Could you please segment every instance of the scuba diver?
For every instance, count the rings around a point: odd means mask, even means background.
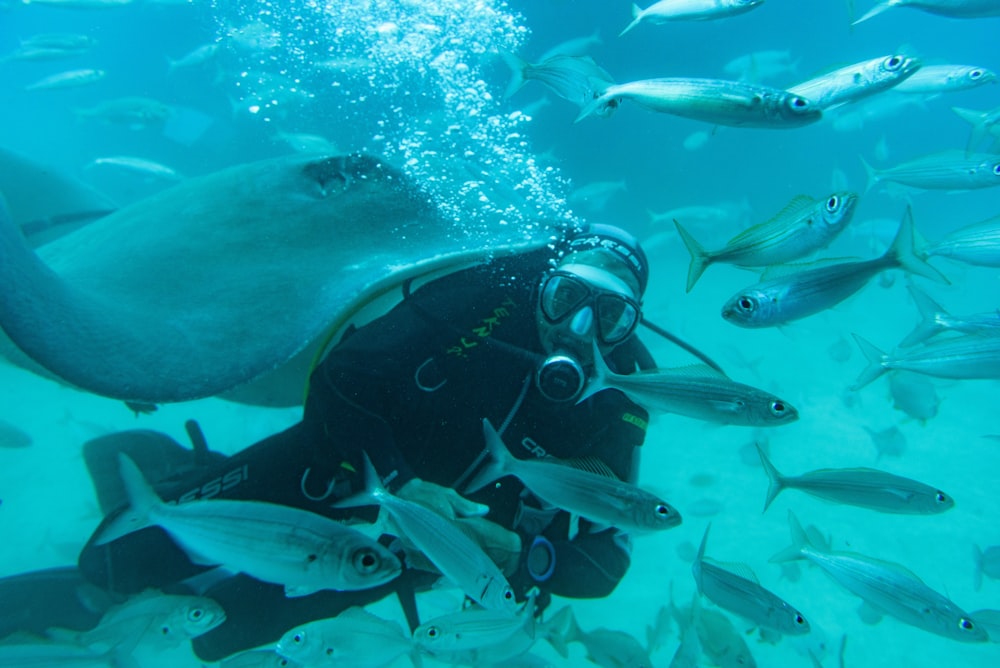
[[[580,520],[579,531],[570,531],[570,514],[542,503],[510,476],[464,497],[458,495],[489,459],[483,436],[483,418],[494,424],[513,455],[520,459],[553,457],[634,483],[649,414],[619,391],[609,388],[580,401],[597,353],[618,374],[656,366],[636,333],[649,276],[647,257],[634,237],[612,226],[592,225],[551,246],[500,258],[404,289],[403,299],[385,314],[360,327],[349,329],[312,372],[302,421],[221,461],[212,460],[179,480],[154,484],[159,497],[168,502],[207,498],[266,501],[307,510],[335,519],[375,519],[377,507],[333,508],[334,503],[365,489],[364,457],[367,453],[390,493],[455,515],[456,521],[504,571],[519,602],[534,586],[540,590],[536,612],[543,610],[550,595],[593,599],[610,595],[631,564],[628,534]],[[397,593],[412,627],[417,623],[412,592],[428,588],[440,575],[413,566],[417,555],[408,555],[402,575],[387,584],[361,591],[325,591],[290,599],[281,587],[238,574],[212,578],[211,567],[194,563],[161,528],[148,527],[101,544],[94,536],[79,556],[79,571],[87,581],[118,595],[191,582],[225,609],[226,622],[192,642],[196,653],[203,661],[215,661],[239,651],[273,642],[294,626]],[[486,516],[469,516],[470,502],[487,505]],[[123,509],[105,517],[104,527]],[[383,535],[384,545],[399,547]]]

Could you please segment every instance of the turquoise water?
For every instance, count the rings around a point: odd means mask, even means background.
[[[587,51],[618,81],[667,76],[728,78],[725,63],[756,50],[787,50],[795,68],[764,82],[785,87],[835,66],[902,51],[927,62],[978,65],[1000,72],[995,36],[1000,19],[952,20],[900,8],[851,28],[847,4],[770,2],[744,15],[713,22],[642,25],[618,38],[630,18],[627,1],[342,2],[144,3],[98,10],[11,4],[0,8],[0,53],[11,53],[23,38],[42,32],[80,32],[98,40],[90,52],[68,60],[0,63],[0,144],[80,178],[124,205],[169,186],[169,181],[87,164],[101,157],[129,155],[157,161],[188,177],[295,150],[279,133],[320,135],[341,150],[363,149],[384,155],[426,186],[445,213],[471,227],[498,220],[524,226],[539,218],[582,218],[621,225],[643,238],[653,267],[645,314],[714,357],[733,378],[780,394],[799,409],[800,421],[765,433],[666,416],[653,420],[644,449],[640,482],[671,500],[686,518],[683,526],[666,533],[635,538],[631,571],[611,597],[571,603],[581,628],[610,627],[643,639],[672,586],[677,602],[686,604],[694,590],[689,561],[709,520],[713,524],[709,556],[752,566],[762,583],[800,608],[813,622],[811,635],[770,644],[745,636],[760,666],[810,665],[808,651],[835,667],[842,636],[847,638],[843,666],[994,666],[1000,659],[996,644],[963,645],[887,618],[872,626],[858,618],[858,599],[810,566],[794,581],[767,558],[788,544],[787,510],[831,537],[833,547],[903,564],[967,611],[1000,607],[1000,583],[988,578],[974,590],[974,547],[1000,544],[994,479],[1000,460],[995,441],[996,380],[933,381],[941,401],[937,416],[920,422],[893,408],[886,378],[852,394],[848,388],[866,363],[850,337],[855,332],[888,350],[919,320],[901,273],[889,272],[840,306],[779,329],[740,330],[718,316],[723,301],[758,277],[727,265],[712,266],[690,294],[683,290],[689,257],[671,227],[651,220],[649,213],[702,204],[736,209],[728,220],[690,225],[705,246],[721,244],[748,223],[766,220],[799,193],[821,198],[836,189],[865,190],[863,159],[884,167],[937,151],[965,148],[970,128],[949,107],[996,108],[1000,84],[910,103],[859,125],[846,115],[868,105],[852,105],[811,126],[792,130],[721,128],[624,104],[611,118],[573,122],[578,110],[533,81],[504,101],[510,71],[494,53],[502,48],[532,60],[562,41],[598,33],[601,42]],[[231,453],[296,421],[298,410],[251,408],[214,399],[170,405],[137,418],[118,402],[73,390],[7,365],[0,367],[0,417],[32,435],[31,447],[0,450],[0,576],[71,563],[100,518],[80,452],[81,443],[102,433],[137,427],[161,430],[184,443],[183,420],[198,418],[213,449]],[[936,485],[956,498],[956,508],[937,516],[896,516],[834,505],[788,490],[762,515],[767,481],[749,445],[764,438],[782,472],[797,473],[825,467],[874,466]],[[877,187],[863,195],[850,228],[823,255],[873,257],[884,250],[909,198],[918,231],[928,239],[998,214],[998,190],[905,192]],[[976,313],[997,308],[998,271],[935,260],[952,285],[920,284],[953,314]],[[125,95],[156,98],[177,110],[167,125],[140,127],[96,121],[73,113]],[[106,77],[93,84],[49,90],[22,90],[44,76],[78,68],[102,68]],[[880,430],[897,426],[908,444],[901,455],[880,457],[866,428]],[[623,182],[605,203],[566,204],[573,190],[594,182]],[[686,364],[689,358],[648,332],[644,337],[662,366]],[[170,69],[167,63],[211,43],[219,50],[208,62]],[[582,665],[584,650],[575,644],[567,661],[539,642],[538,654],[557,665]],[[180,649],[174,655],[141,657],[144,665],[198,665]],[[421,603],[428,614],[446,610],[456,599],[436,592]],[[655,666],[668,665],[678,641],[672,633],[652,658]],[[493,185],[455,188],[484,171]],[[385,616],[399,616],[394,600],[372,607]],[[518,112],[547,96],[551,102],[530,115]]]

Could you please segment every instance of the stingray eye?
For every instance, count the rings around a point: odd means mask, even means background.
[[[755,310],[756,306],[756,302],[751,298],[747,296],[743,296],[738,299],[737,304],[739,308],[743,311],[747,313],[751,313]]]
[[[773,401],[770,405],[770,410],[773,415],[778,416],[783,415],[786,411],[786,406],[783,402],[779,401]]]
[[[975,80],[980,78],[984,75],[984,71],[979,69],[975,69],[969,72],[969,79]]]
[[[353,561],[355,567],[358,572],[364,574],[369,574],[375,572],[379,565],[379,557],[371,550],[366,548],[357,551],[354,556]]]
[[[898,70],[902,66],[903,62],[903,57],[896,55],[891,56],[884,61],[884,65],[887,70],[892,71]]]
[[[839,196],[833,195],[827,200],[826,207],[827,211],[832,213],[836,211],[839,207],[840,201]]]

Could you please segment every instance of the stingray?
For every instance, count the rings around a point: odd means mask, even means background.
[[[37,246],[70,232],[87,223],[109,214],[117,208],[115,203],[93,188],[51,166],[39,163],[13,151],[0,148],[0,192],[5,198],[14,224],[20,227],[32,246]]]
[[[412,180],[376,157],[358,154],[347,156],[296,155],[237,166],[186,181],[96,221],[31,252],[7,214],[0,213],[0,326],[19,349],[50,374],[81,389],[116,399],[152,403],[177,402],[220,394],[297,362],[297,380],[270,403],[300,404],[308,365],[301,362],[364,305],[413,278],[482,261],[489,257],[542,246],[552,230],[535,224],[532,234],[503,223],[473,232],[444,217]]]

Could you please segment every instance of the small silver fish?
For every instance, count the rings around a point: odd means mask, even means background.
[[[691,257],[687,279],[687,292],[691,290],[706,268],[711,264],[718,262],[747,267],[758,267],[785,263],[800,259],[829,245],[848,225],[853,215],[858,197],[854,192],[836,192],[821,200],[803,195],[796,197],[781,211],[767,221],[751,227],[729,240],[724,248],[713,251],[705,250],[679,222],[675,221],[676,227]]]
[[[512,78],[504,94],[505,99],[509,98],[530,80],[538,81],[562,98],[581,107],[588,103],[613,83],[612,77],[589,56],[555,55],[536,64],[532,64],[509,52],[501,51],[501,56],[512,71]]]
[[[995,0],[887,0],[878,4],[857,20],[853,21],[852,26],[865,21],[891,8],[902,7],[917,9],[931,14],[953,18],[976,18],[996,16],[1000,16],[1000,7]]]
[[[988,634],[976,624],[972,617],[947,598],[925,585],[917,576],[901,565],[849,552],[827,550],[813,543],[802,528],[794,514],[790,510],[788,515],[792,545],[771,558],[772,562],[806,559],[820,567],[840,585],[876,608],[912,626],[961,642],[987,642]]]
[[[900,342],[899,347],[909,347],[925,341],[943,332],[955,332],[993,336],[1000,335],[1000,310],[996,309],[990,312],[961,316],[954,316],[949,313],[923,291],[912,284],[907,287],[921,316],[921,322]],[[1000,233],[997,240],[1000,241]]]
[[[971,265],[1000,268],[1000,215],[988,219],[959,229],[947,235],[937,242],[923,246],[920,250],[923,257],[943,256]],[[996,169],[1000,170],[1000,161]]]
[[[701,607],[698,593],[693,595],[690,607],[679,608],[674,604],[671,590],[668,608],[679,628],[682,637],[688,633],[696,633],[704,655],[715,665],[724,668],[755,668],[757,664],[741,632],[736,629],[728,616],[718,610]]]
[[[286,632],[276,644],[276,652],[290,661],[315,668],[323,666],[387,666],[401,656],[412,653],[416,657],[416,645],[397,622],[382,619],[360,607],[350,607],[335,617],[312,621],[295,627]]]
[[[720,607],[748,620],[759,626],[789,635],[801,635],[810,632],[810,626],[804,615],[778,596],[762,586],[749,568],[743,565],[736,565],[729,568],[705,557],[705,550],[711,523],[706,528],[695,560],[692,565],[692,573],[700,593]]]
[[[43,78],[29,85],[25,86],[24,90],[28,91],[52,89],[89,85],[97,82],[103,79],[106,75],[105,70],[93,69],[81,69],[58,73]]]
[[[622,30],[619,36],[624,35],[641,23],[660,24],[672,21],[695,21],[714,20],[747,12],[762,4],[764,0],[660,0],[644,9],[633,3],[632,9],[633,21]]]
[[[950,150],[928,155],[885,169],[876,169],[862,159],[868,178],[865,192],[870,191],[876,184],[884,182],[893,182],[914,188],[942,190],[967,190],[1000,186],[1000,155],[986,154],[976,154],[968,155],[962,151]]]
[[[523,630],[533,637],[535,618],[535,599],[532,595],[525,603],[517,615],[512,616],[504,612],[487,610],[480,608],[467,608],[459,612],[436,617],[425,622],[413,631],[413,638],[416,645],[429,654],[441,658],[448,654],[473,650],[480,650],[486,647],[503,644]]]
[[[232,571],[243,572],[261,581],[284,585],[287,596],[304,596],[324,589],[345,590],[367,589],[394,579],[401,571],[399,560],[382,545],[354,529],[333,520],[305,510],[266,502],[201,499],[175,505],[165,504],[144,479],[140,470],[128,456],[120,453],[119,462],[131,507],[102,528],[95,543],[101,545],[150,525],[159,525],[198,563],[223,566]]]
[[[101,167],[110,167],[139,176],[154,179],[169,181],[181,181],[184,177],[172,168],[157,162],[143,158],[131,156],[110,156],[96,159],[84,166],[85,170]]]
[[[921,68],[920,60],[902,55],[890,55],[864,61],[847,66],[787,88],[789,92],[808,99],[821,109],[826,110],[862,99],[893,87],[914,74]]]
[[[619,390],[651,412],[678,414],[714,423],[764,427],[778,427],[798,420],[798,412],[790,403],[774,395],[754,387],[736,382],[723,374],[705,365],[694,365],[671,369],[650,369],[628,374],[619,374],[612,372],[600,354],[595,354],[594,374],[579,401],[608,388]]]
[[[982,550],[978,545],[974,545],[974,557],[975,561],[974,582],[975,590],[980,591],[982,584],[982,579],[984,575],[993,579],[1000,579],[1000,546],[992,546]],[[999,636],[996,641],[1000,641]]]
[[[820,120],[822,113],[819,107],[806,98],[783,90],[734,81],[692,78],[661,78],[635,81],[609,86],[598,96],[584,106],[576,119],[577,123],[590,115],[607,116],[620,106],[622,100],[629,99],[651,110],[720,125],[743,127],[784,128],[800,127]]]
[[[168,73],[172,73],[179,69],[192,68],[203,65],[211,61],[217,56],[220,46],[218,43],[213,42],[199,46],[186,54],[177,59],[167,58],[168,62]]]
[[[723,318],[735,325],[750,328],[769,327],[800,319],[827,309],[841,302],[862,288],[876,275],[888,269],[897,268],[945,283],[949,282],[940,272],[919,258],[914,251],[912,214],[908,206],[892,245],[881,257],[866,261],[826,262],[805,266],[789,265],[764,274],[763,281],[740,291],[727,301],[722,310]]]
[[[763,50],[740,56],[729,61],[723,68],[726,73],[737,78],[738,80],[756,83],[781,76],[786,76],[794,73],[798,65],[798,61],[792,61],[792,56],[789,51],[771,50]]]
[[[936,416],[940,402],[934,384],[925,376],[913,372],[897,370],[890,374],[889,385],[894,408],[902,411],[911,417],[923,422]]]
[[[499,568],[479,546],[448,519],[429,508],[393,495],[383,487],[366,452],[364,458],[366,488],[363,492],[335,503],[334,507],[340,508],[364,505],[379,505],[390,515],[395,524],[444,576],[457,585],[468,597],[487,609],[507,611],[511,615],[515,613],[516,598],[507,580]]]
[[[796,489],[827,500],[893,514],[935,514],[947,511],[955,505],[953,499],[940,490],[914,480],[869,468],[820,469],[797,476],[784,476],[776,469],[762,449],[758,447],[759,457],[770,482],[764,506],[765,511],[783,489]]]
[[[995,73],[986,68],[978,66],[956,65],[925,65],[918,71],[894,87],[893,92],[916,94],[926,94],[930,95],[971,89],[989,83],[997,83],[997,77]]]
[[[681,524],[681,516],[670,504],[648,492],[618,479],[548,460],[519,460],[512,455],[490,422],[484,419],[483,423],[485,439],[492,463],[479,472],[467,485],[467,492],[475,491],[495,480],[508,475],[514,475],[534,494],[547,503],[597,524],[616,527],[624,530],[645,531],[670,529]]]
[[[897,353],[887,354],[859,335],[853,334],[856,342],[870,364],[863,370],[851,389],[857,390],[870,383],[888,371],[900,369],[942,378],[961,379],[1000,379],[1000,336],[963,335],[929,342]]]
[[[962,119],[971,124],[972,128],[966,150],[966,154],[971,154],[983,141],[991,135],[1000,133],[1000,106],[986,111],[979,111],[957,107],[952,107],[952,111]]]
[[[899,457],[905,452],[907,445],[906,439],[904,433],[896,426],[894,425],[882,430],[876,430],[866,426],[864,428],[869,435],[877,451],[877,460],[884,456]]]

